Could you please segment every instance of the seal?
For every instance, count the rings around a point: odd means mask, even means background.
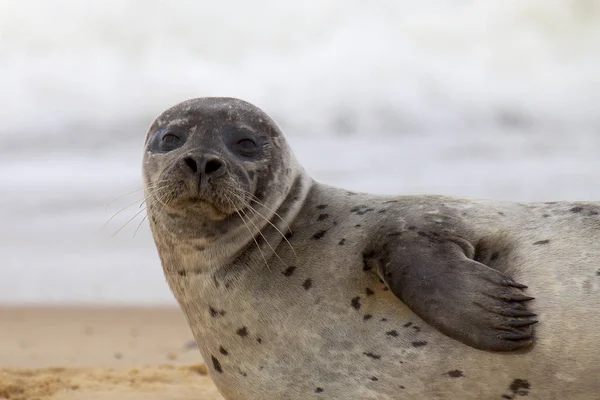
[[[600,346],[600,203],[513,203],[430,195],[385,197],[347,191],[314,181],[299,164],[276,123],[264,112],[250,103],[230,98],[202,98],[185,101],[166,110],[152,122],[145,140],[143,179],[150,225],[167,281],[187,320],[217,386],[226,399],[297,399],[320,398],[347,399],[513,399],[524,396],[535,399],[592,399],[600,390],[600,352],[592,351]],[[533,326],[538,316],[541,321],[533,338]]]

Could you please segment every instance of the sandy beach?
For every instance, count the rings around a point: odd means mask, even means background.
[[[222,399],[209,377],[183,315],[177,308],[44,308],[40,307],[24,308],[0,308],[0,399],[21,400],[37,400],[58,399],[73,400],[136,399],[211,400]]]

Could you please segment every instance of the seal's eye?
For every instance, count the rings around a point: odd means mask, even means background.
[[[180,137],[173,133],[169,132],[167,132],[162,136],[161,141],[161,145],[160,143],[161,150],[166,151],[174,150],[182,145],[182,141]]]
[[[253,157],[257,155],[259,149],[256,143],[253,139],[245,137],[240,139],[235,142],[235,148],[237,152],[241,155],[245,157]]]
[[[240,140],[236,143],[237,147],[242,150],[247,151],[254,151],[256,148],[256,144],[253,139],[245,138]]]
[[[228,148],[232,153],[246,161],[258,159],[264,149],[264,142],[262,138],[248,129],[238,127],[224,126],[221,131],[225,142]]]

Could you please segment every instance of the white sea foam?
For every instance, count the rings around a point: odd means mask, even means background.
[[[54,0],[8,0],[0,3],[0,69],[2,133],[9,134],[13,129],[52,133],[77,123],[105,125],[130,120],[147,121],[160,110],[185,98],[206,95],[227,95],[243,97],[264,106],[291,129],[308,135],[329,132],[403,132],[451,127],[482,128],[504,124],[535,125],[550,129],[568,130],[574,124],[599,126],[600,116],[596,108],[600,101],[600,3],[594,0],[553,0],[405,1],[314,0],[275,3],[269,0],[205,2],[201,1],[117,0],[98,1]]]

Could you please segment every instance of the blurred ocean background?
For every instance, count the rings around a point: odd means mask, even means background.
[[[440,0],[432,1],[384,0],[225,1],[91,0],[0,0],[0,293],[0,304],[175,304],[164,278],[143,211],[140,172],[143,138],[151,120],[164,109],[187,98],[211,95],[240,97],[259,105],[279,122],[305,168],[319,180],[351,189],[389,194],[435,193],[515,201],[574,200],[600,200],[600,3],[596,0]]]

